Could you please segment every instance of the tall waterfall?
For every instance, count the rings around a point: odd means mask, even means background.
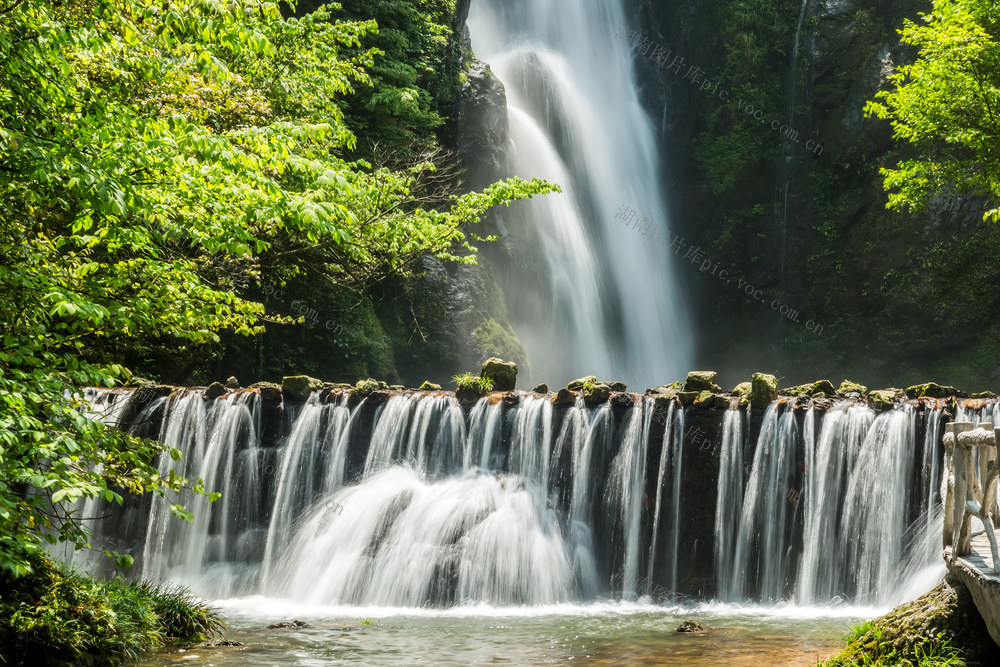
[[[527,349],[535,375],[562,383],[587,372],[640,385],[682,376],[691,354],[690,331],[674,275],[674,255],[668,240],[655,243],[615,218],[622,206],[657,225],[670,227],[661,197],[656,143],[647,116],[640,104],[628,48],[613,37],[627,25],[619,0],[582,0],[572,3],[549,0],[474,0],[468,23],[477,57],[488,62],[505,86],[509,111],[511,171],[519,176],[544,178],[560,184],[564,192],[527,203],[520,211],[538,252],[539,266],[510,271],[508,292],[518,297],[511,306],[514,326]]]
[[[164,455],[161,474],[173,470],[223,494],[220,500],[188,499],[194,523],[177,521],[163,499],[132,499],[123,510],[90,500],[86,516],[111,516],[97,530],[102,544],[134,554],[141,576],[183,583],[210,597],[259,594],[315,604],[414,606],[549,604],[609,598],[666,600],[687,597],[737,602],[886,605],[898,600],[909,577],[936,561],[941,530],[940,487],[943,402],[907,402],[880,413],[856,401],[775,401],[765,412],[681,406],[676,399],[620,393],[601,405],[555,403],[554,394],[492,394],[467,407],[445,392],[391,392],[353,403],[339,390],[316,392],[304,403],[284,402],[245,389],[208,401],[201,390],[175,389],[167,396],[152,397],[120,390],[88,390],[91,414],[182,451],[180,461]],[[973,422],[995,413],[995,401],[955,411]]]

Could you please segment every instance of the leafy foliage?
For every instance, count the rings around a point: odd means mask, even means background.
[[[122,659],[135,659],[144,651],[180,641],[199,641],[220,633],[224,627],[215,612],[183,589],[161,588],[147,582],[128,582],[120,578],[100,582],[78,573],[62,571],[42,556],[32,556],[32,574],[15,581],[10,580],[9,575],[0,575],[0,580],[8,592],[0,602],[0,662],[11,661],[17,664],[113,664]]]
[[[958,193],[969,193],[985,198],[992,207],[984,214],[984,219],[1000,220],[1000,44],[1000,4],[994,0],[935,0],[932,11],[923,15],[920,23],[907,20],[901,33],[903,42],[919,49],[920,55],[913,64],[900,67],[892,76],[893,90],[880,92],[866,107],[867,114],[890,121],[896,138],[914,146],[919,157],[903,160],[895,168],[882,168],[885,188],[889,193],[888,207],[897,210],[925,210],[933,197]]]
[[[493,389],[493,382],[492,378],[484,377],[468,372],[463,374],[454,376],[452,380],[458,390],[466,390],[481,394],[490,393]]]
[[[91,497],[122,503],[125,494],[202,491],[201,484],[156,472],[163,446],[114,432],[81,412],[74,385],[112,386],[131,377],[119,360],[138,349],[194,356],[225,334],[255,335],[266,321],[291,322],[249,297],[265,277],[278,285],[315,265],[341,284],[360,290],[386,276],[405,275],[420,255],[474,264],[477,237],[464,231],[490,207],[555,189],[545,182],[513,179],[461,196],[433,187],[434,164],[423,158],[400,172],[343,157],[357,145],[341,106],[357,85],[369,84],[375,49],[361,49],[361,39],[377,30],[373,21],[333,21],[325,8],[299,18],[283,19],[276,3],[253,0],[175,0],[171,2],[108,0],[21,0],[0,8],[0,325],[0,569],[15,578],[31,572],[30,556],[45,540],[87,545],[87,532],[75,507]],[[175,504],[174,514],[191,519],[185,507]]]

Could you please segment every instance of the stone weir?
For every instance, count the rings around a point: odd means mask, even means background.
[[[209,596],[264,594],[326,604],[448,605],[466,602],[542,604],[603,598],[706,599],[771,602],[888,604],[896,601],[913,571],[940,560],[942,425],[958,413],[989,418],[997,401],[960,398],[932,385],[876,393],[846,382],[836,389],[828,381],[778,391],[773,377],[760,374],[729,392],[721,392],[712,373],[691,373],[685,382],[631,394],[623,385],[583,378],[558,391],[491,391],[505,379],[469,380],[454,394],[431,385],[415,391],[367,380],[356,385],[327,385],[302,377],[250,387],[87,389],[92,414],[139,435],[158,439],[183,453],[178,462],[165,455],[161,469],[204,480],[206,489],[223,492],[214,505],[198,497],[187,506],[198,517],[193,524],[178,522],[160,502],[133,502],[124,512],[89,506],[87,516],[112,515],[96,528],[105,546],[132,553],[143,576],[179,581]]]

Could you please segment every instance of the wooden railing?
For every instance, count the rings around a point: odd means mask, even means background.
[[[1000,439],[1000,428],[994,429],[991,423],[954,422],[947,425],[943,441],[945,448],[944,469],[946,476],[944,527],[943,543],[945,548],[951,547],[951,558],[970,555],[971,551],[971,517],[978,517],[983,524],[991,547],[994,572],[1000,573],[1000,561],[994,527],[1000,519],[997,498],[997,485],[1000,474],[997,453],[997,443]]]

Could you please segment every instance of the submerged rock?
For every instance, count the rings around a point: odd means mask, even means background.
[[[313,627],[308,623],[297,619],[290,622],[281,622],[273,624],[267,626],[268,629],[277,629],[300,628],[306,628]]]
[[[303,402],[307,400],[313,391],[321,389],[323,385],[322,381],[305,375],[300,375],[296,376],[285,376],[282,380],[282,391],[289,400]]]
[[[706,391],[717,392],[721,391],[721,387],[716,384],[717,372],[713,371],[690,371],[687,375],[684,385],[684,392],[697,392]]]
[[[493,389],[496,391],[511,391],[515,389],[516,380],[518,369],[517,364],[513,362],[508,362],[498,358],[494,357],[487,360],[482,367],[481,377],[490,379],[493,383]]]
[[[709,626],[703,624],[694,620],[688,620],[684,621],[677,629],[677,632],[682,633],[693,633],[706,632],[710,630]]]
[[[750,401],[753,408],[766,408],[770,403],[776,399],[778,395],[777,386],[777,379],[774,375],[757,372],[753,374],[751,381],[751,386]]]

